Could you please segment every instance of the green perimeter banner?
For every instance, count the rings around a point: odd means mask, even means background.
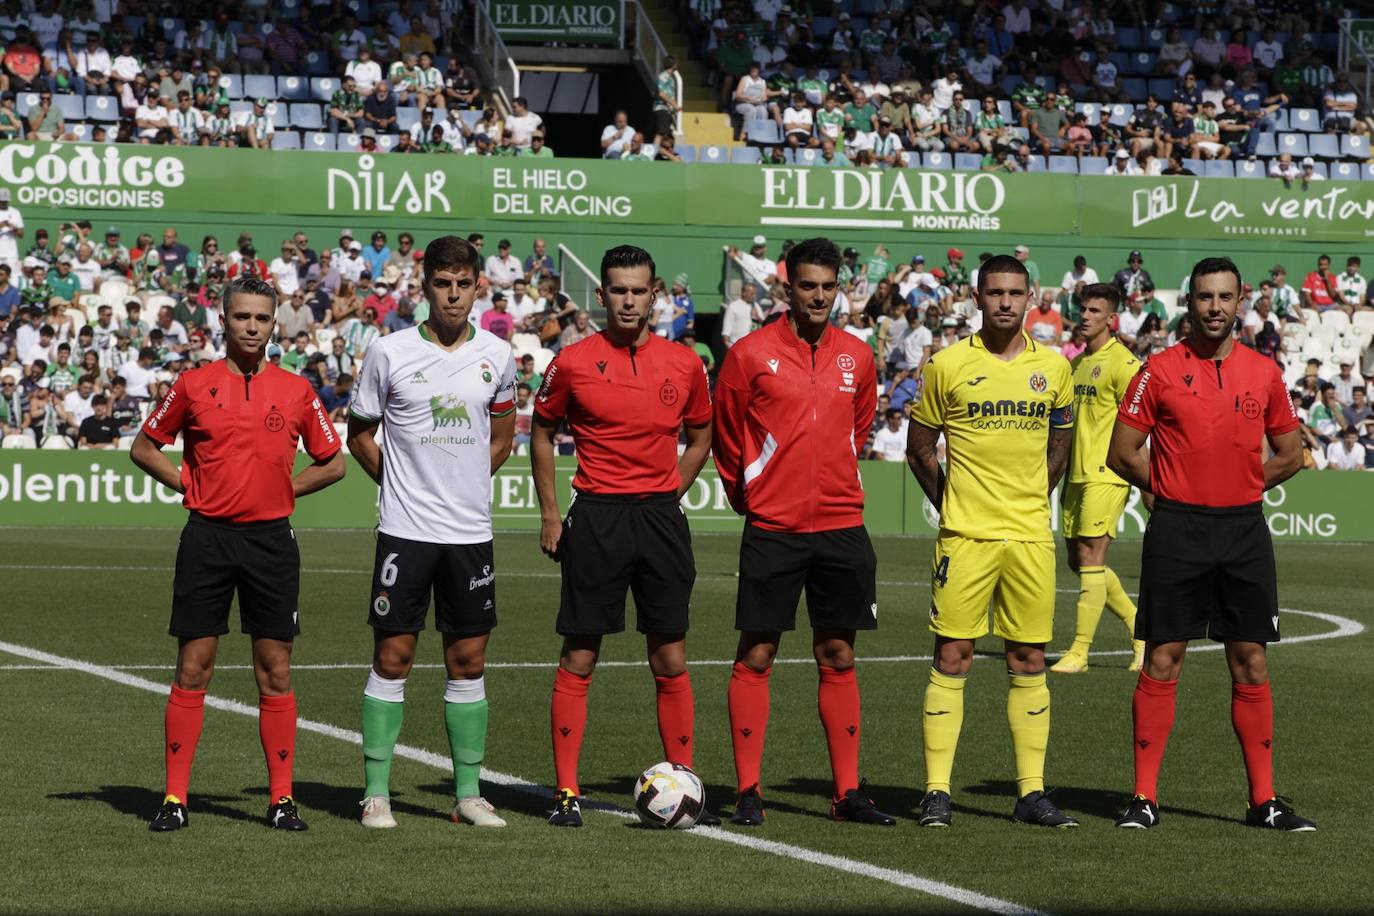
[[[70,452],[7,450],[0,453],[0,526],[103,527],[178,527],[186,520],[179,495],[155,483],[132,464],[127,452],[92,451]],[[1265,510],[1271,532],[1277,540],[1374,542],[1374,474],[1307,471],[1265,494]],[[861,471],[867,499],[866,525],[873,534],[934,535],[939,521],[903,463],[862,462]],[[298,501],[293,523],[300,528],[372,528],[376,523],[377,488],[351,457],[346,478],[331,488]],[[514,457],[493,481],[493,518],[498,530],[536,530],[539,526],[538,505],[527,458]],[[739,531],[743,522],[730,508],[717,475],[709,465],[680,502],[695,531]],[[1147,518],[1137,492],[1132,494],[1118,535],[1123,539],[1141,538]],[[567,509],[575,459],[559,459],[558,483],[562,508]],[[1058,524],[1057,503],[1053,523]]]
[[[1305,189],[1276,181],[1121,178],[1040,173],[1011,175],[943,170],[872,170],[571,160],[239,150],[18,142],[0,144],[0,187],[12,188],[18,205],[66,209],[331,216],[349,220],[383,217],[446,222],[477,220],[734,227],[743,238],[767,227],[794,227],[797,231],[866,230],[905,232],[976,232],[1039,235],[1223,240],[1248,237],[1341,241],[1374,238],[1374,182],[1317,182]]]
[[[517,44],[542,44],[557,42],[580,45],[622,46],[623,12],[622,0],[487,0],[491,20],[505,42]]]

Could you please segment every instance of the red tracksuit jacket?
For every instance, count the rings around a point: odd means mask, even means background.
[[[752,524],[769,530],[805,533],[856,527],[863,524],[864,495],[858,471],[858,455],[866,443],[876,407],[876,371],[871,347],[854,336],[829,326],[815,348],[798,337],[786,317],[744,337],[729,351],[719,372],[714,401],[714,459],[731,505]]]

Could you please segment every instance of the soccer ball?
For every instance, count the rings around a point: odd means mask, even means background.
[[[642,823],[651,827],[685,829],[693,826],[704,809],[705,799],[704,787],[699,777],[687,766],[663,761],[647,769],[636,782],[634,794],[634,809]]]

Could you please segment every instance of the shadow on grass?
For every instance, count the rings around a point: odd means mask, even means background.
[[[553,811],[553,791],[539,787],[502,786],[483,781],[481,788],[482,795],[503,815],[511,813],[543,820]],[[417,787],[419,791],[443,798],[446,809],[451,809],[454,803],[454,786],[452,782],[438,782]]]
[[[163,800],[162,792],[142,786],[102,786],[98,789],[48,794],[47,799],[102,803],[120,813],[146,823],[157,811]],[[222,817],[240,821],[259,822],[260,818],[222,803],[240,801],[244,799],[225,796],[193,795],[189,800],[188,808],[192,814]]]
[[[293,785],[296,800],[301,806],[303,816],[312,811],[319,811],[344,820],[357,822],[361,814],[362,788],[356,785],[341,786],[315,782],[296,781]],[[441,809],[408,802],[401,796],[393,795],[391,799],[393,813],[421,817],[429,817],[448,820],[448,807]],[[250,787],[243,790],[245,794],[266,797],[268,790],[263,787]]]
[[[1068,814],[1101,818],[1114,822],[1130,801],[1131,793],[1122,791],[1070,786],[1049,786],[1049,794],[1055,804]],[[1005,810],[1001,812],[981,811],[969,808],[968,813],[1010,819],[1016,793],[1016,784],[1008,780],[989,780],[964,788],[960,791],[975,796],[1006,798]],[[1202,820],[1236,823],[1241,819],[1193,809],[1161,805],[1161,815],[1174,815]]]

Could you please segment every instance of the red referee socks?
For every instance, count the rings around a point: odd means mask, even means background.
[[[297,707],[293,692],[279,696],[259,696],[259,731],[268,769],[270,804],[275,804],[282,796],[293,796],[292,780],[297,724]]]
[[[657,704],[657,719],[666,761],[691,767],[693,758],[694,714],[694,697],[689,673],[685,671],[678,675],[670,677],[655,677]]]
[[[826,736],[834,784],[834,799],[839,801],[847,791],[858,788],[859,780],[858,770],[860,739],[860,697],[855,668],[841,670],[818,665],[819,674],[818,697],[818,710]]]
[[[738,790],[741,792],[760,783],[761,765],[764,748],[764,742],[770,711],[769,681],[771,669],[758,673],[742,662],[735,662],[728,687],[728,704],[733,753],[737,777]]]
[[[1142,670],[1133,695],[1133,727],[1135,770],[1135,794],[1157,801],[1157,783],[1169,735],[1174,724],[1177,682],[1152,679]]]
[[[181,804],[186,804],[191,767],[197,744],[202,732],[206,691],[185,690],[173,683],[168,700],[165,715],[165,754],[166,772],[165,795],[174,796]]]
[[[575,795],[580,795],[578,780],[578,764],[587,718],[587,696],[592,676],[578,676],[561,667],[556,672],[553,688],[551,708],[551,726],[557,789],[569,788]]]
[[[1258,685],[1233,683],[1231,711],[1232,724],[1240,744],[1248,780],[1251,806],[1258,806],[1274,798],[1272,767],[1273,707],[1270,683]]]

